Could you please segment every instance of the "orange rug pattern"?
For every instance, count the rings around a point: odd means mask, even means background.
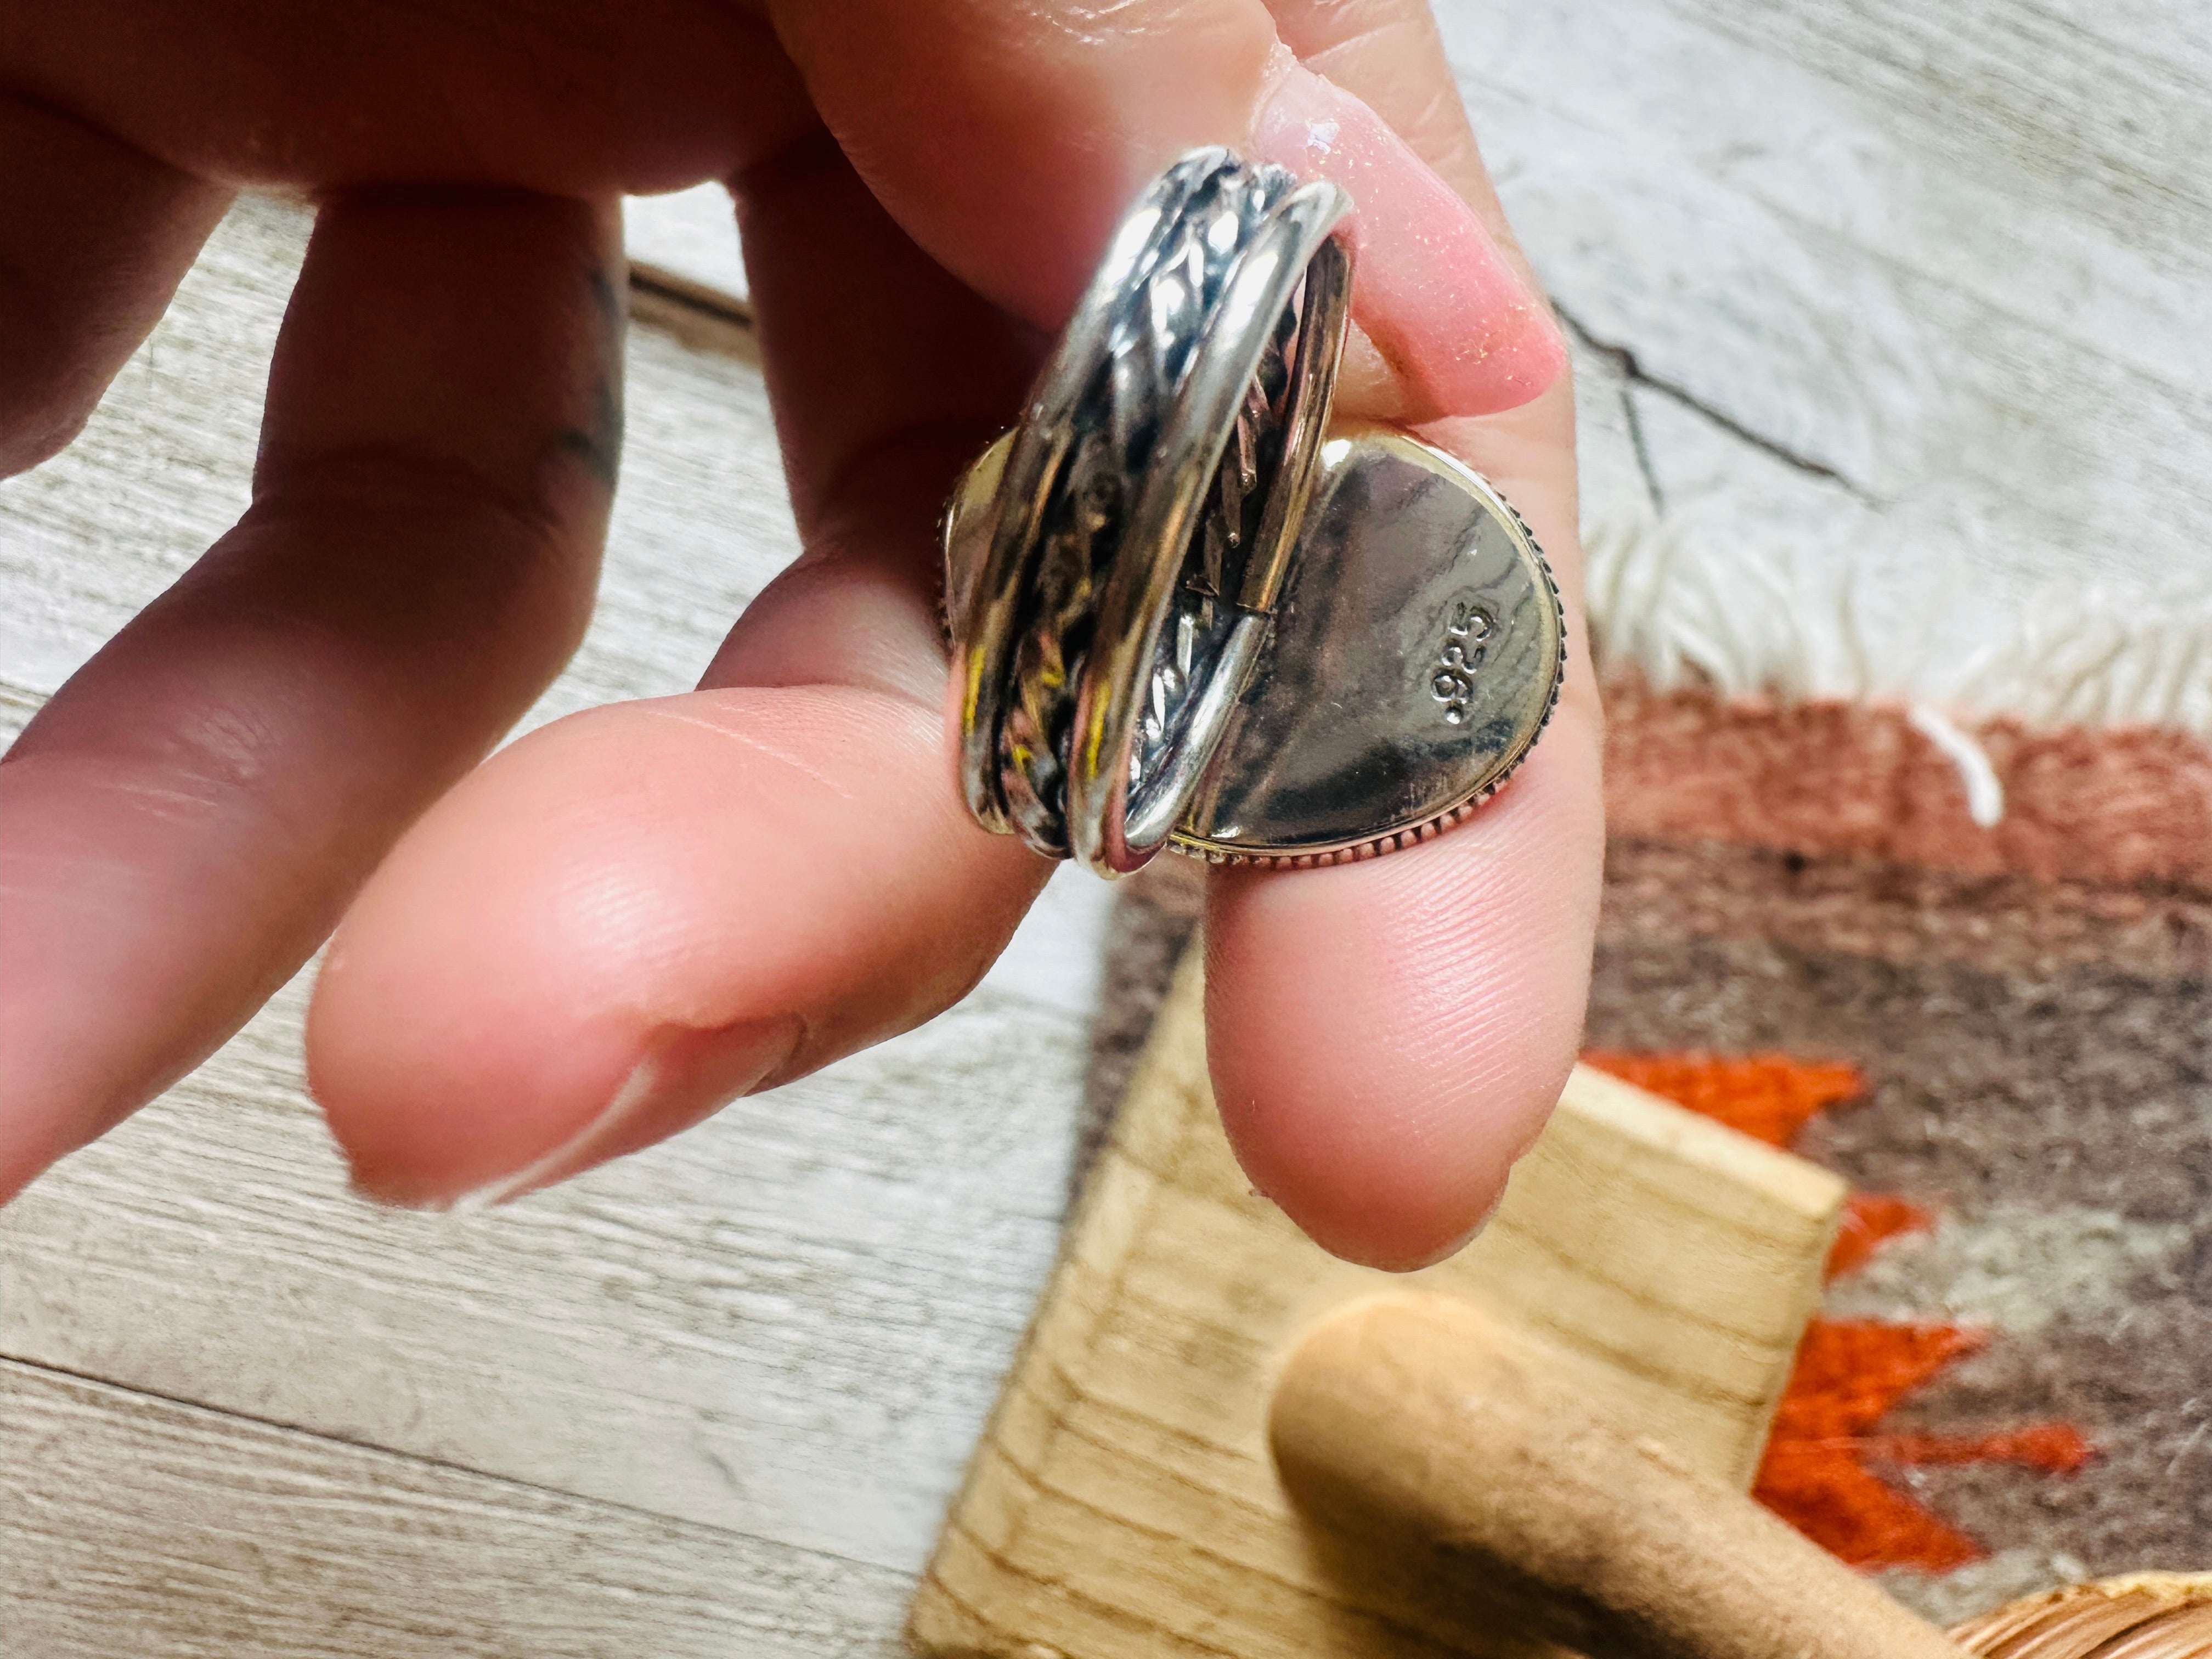
[[[2007,1432],[1966,1436],[1880,1433],[1880,1422],[1896,1403],[1987,1342],[1985,1333],[1950,1324],[1814,1320],[1778,1413],[1753,1491],[1760,1502],[1840,1559],[1863,1569],[1904,1566],[1942,1572],[1984,1557],[1979,1543],[1879,1475],[1872,1466],[2008,1462],[2058,1474],[2077,1470],[2094,1453],[2087,1439],[2069,1424],[2045,1424]],[[1813,1117],[1863,1095],[1864,1081],[1856,1066],[1776,1055],[1638,1054],[1592,1051],[1583,1058],[1597,1067],[1776,1146],[1787,1146]],[[1858,1269],[1888,1240],[1933,1224],[1929,1212],[1892,1194],[1854,1192],[1826,1268],[1832,1279]]]

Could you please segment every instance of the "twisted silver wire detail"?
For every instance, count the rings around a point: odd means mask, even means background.
[[[1224,289],[1253,234],[1298,186],[1286,170],[1228,160],[1208,166],[1157,226],[1106,323],[1104,355],[1090,373],[1072,410],[1073,442],[1046,495],[1037,526],[1037,553],[1015,622],[1017,639],[997,740],[996,785],[1008,821],[1035,848],[1060,857],[1069,853],[1066,793],[1078,687],[1093,643],[1098,595],[1116,558],[1126,556],[1124,530],[1169,412],[1182,393]],[[1196,524],[1179,556],[1182,568],[1170,620],[1155,658],[1128,772],[1133,788],[1167,749],[1226,630],[1229,605],[1279,459],[1290,347],[1299,321],[1295,304],[1275,319]],[[1133,550],[1137,556],[1168,556],[1169,550]]]
[[[1566,660],[1563,619],[1540,551],[1496,487],[1446,452],[1385,426],[1330,423],[1356,263],[1345,191],[1211,149],[1186,155],[1141,191],[1115,231],[1017,422],[961,476],[942,521],[960,792],[978,823],[1109,876],[1135,871],[1168,847],[1228,862],[1310,864],[1373,856],[1435,835],[1497,787],[1544,729]]]

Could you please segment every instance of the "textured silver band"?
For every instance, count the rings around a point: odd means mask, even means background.
[[[1122,224],[1017,428],[990,447],[962,478],[944,518],[948,630],[954,650],[963,791],[980,823],[1109,874],[1136,869],[1164,846],[1218,862],[1300,867],[1370,858],[1425,842],[1466,817],[1511,775],[1544,732],[1566,672],[1565,620],[1542,552],[1509,501],[1462,460],[1402,431],[1328,419],[1350,307],[1351,254],[1334,229],[1350,205],[1340,191],[1211,149],[1183,159],[1158,179]]]
[[[1037,386],[998,477],[988,547],[955,601],[963,792],[975,817],[1053,856],[1074,855],[1109,872],[1135,869],[1166,842],[1186,809],[1255,667],[1309,492],[1348,315],[1350,254],[1330,234],[1350,204],[1341,191],[1212,149],[1188,155],[1161,177],[1126,218]]]

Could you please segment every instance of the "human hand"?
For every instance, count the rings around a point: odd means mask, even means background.
[[[1,766],[0,1195],[123,1118],[218,1044],[339,925],[310,1014],[309,1079],[365,1191],[401,1203],[526,1190],[675,1133],[734,1094],[775,1085],[927,1018],[964,993],[1000,950],[1049,866],[967,818],[951,776],[932,525],[956,471],[1002,427],[1126,201],[1183,149],[1221,142],[1350,187],[1363,246],[1340,412],[1420,422],[1516,501],[1576,599],[1571,411],[1556,334],[1490,235],[1505,233],[1419,0],[773,0],[757,10],[684,0],[611,9],[573,1],[305,9],[253,0],[88,0],[20,12],[1,27],[0,463],[18,471],[60,447],[155,317],[234,187],[311,191],[320,215],[276,354],[250,512],[53,697]],[[1224,1117],[1253,1179],[1328,1247],[1360,1260],[1407,1266],[1449,1249],[1487,1210],[1564,1080],[1580,1023],[1601,854],[1595,690],[1578,662],[1549,732],[1498,800],[1439,839],[1381,860],[1317,871],[1209,874],[1209,1052]],[[561,666],[586,617],[618,449],[619,195],[717,179],[732,184],[805,555],[740,617],[696,692],[574,716],[475,764]]]

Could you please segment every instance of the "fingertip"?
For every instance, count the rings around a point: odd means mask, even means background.
[[[1254,1183],[1327,1249],[1356,1262],[1401,1270],[1425,1265],[1455,1249],[1496,1206],[1512,1164],[1540,1133],[1575,1060],[1586,995],[1602,848],[1595,738],[1584,719],[1562,719],[1506,790],[1473,819],[1431,842],[1383,858],[1314,871],[1218,871],[1210,884],[1206,936],[1209,1061],[1225,1129]]]
[[[0,478],[27,471],[64,448],[80,433],[110,380],[154,325],[230,199],[227,191],[183,173],[103,131],[28,99],[0,92],[0,241],[9,252],[0,265]]]
[[[514,1195],[676,1133],[736,1095],[781,1081],[918,1023],[965,994],[995,956],[1042,879],[1042,861],[976,827],[959,807],[934,710],[905,699],[846,687],[727,689],[594,710],[544,728],[494,757],[416,825],[367,887],[336,936],[314,997],[308,1029],[310,1081],[362,1189],[393,1202],[439,1206],[471,1194]]]

